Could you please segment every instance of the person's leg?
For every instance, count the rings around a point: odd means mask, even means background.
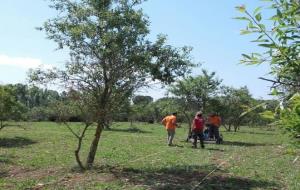
[[[170,139],[171,134],[168,128],[167,131],[167,142],[169,145]]]
[[[215,127],[214,134],[215,132],[216,143],[218,144],[222,143],[220,141],[219,131],[219,128],[217,127]]]
[[[175,134],[175,130],[171,129],[168,130],[169,134],[169,138],[168,145],[172,145],[174,143],[172,142]]]
[[[203,133],[200,133],[199,135],[201,147],[202,148],[206,147],[204,145],[204,137]]]
[[[217,139],[216,132],[216,126],[213,125],[211,126],[212,130],[212,135],[215,140]]]
[[[209,132],[209,137],[211,140],[214,136],[213,130],[213,126],[211,125],[208,126]]]
[[[192,134],[193,140],[194,138],[193,147],[196,148],[197,148],[197,135],[194,131]]]

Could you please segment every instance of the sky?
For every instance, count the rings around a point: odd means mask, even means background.
[[[168,43],[176,47],[189,46],[193,47],[192,56],[194,62],[202,64],[201,68],[194,68],[192,74],[193,76],[199,75],[202,67],[211,72],[213,71],[217,73],[218,78],[223,79],[223,84],[235,87],[248,86],[250,92],[254,97],[259,98],[270,99],[269,93],[271,84],[265,81],[258,79],[258,77],[266,76],[269,71],[269,65],[248,66],[239,64],[242,53],[258,52],[261,51],[255,44],[250,42],[255,36],[247,36],[239,34],[240,30],[244,28],[247,23],[232,18],[241,15],[234,7],[240,5],[245,5],[249,10],[253,10],[257,7],[263,5],[261,1],[257,0],[149,0],[144,3],[141,6],[145,13],[149,18],[151,25],[149,38],[154,40],[158,34],[166,34],[168,37]],[[57,45],[50,40],[46,39],[46,35],[42,32],[35,29],[43,24],[47,19],[55,17],[56,12],[48,7],[49,1],[41,0],[0,0],[0,84],[15,83],[26,83],[27,74],[28,68],[35,68],[41,65],[46,68],[50,68],[53,66],[62,67],[69,58],[67,50],[56,50]],[[164,96],[166,91],[156,86],[150,89],[142,89],[137,93],[150,95],[156,99]]]

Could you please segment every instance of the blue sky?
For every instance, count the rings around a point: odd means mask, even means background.
[[[258,0],[149,0],[142,5],[145,13],[149,16],[151,33],[149,38],[154,39],[156,35],[162,33],[168,35],[169,43],[178,47],[186,45],[193,47],[192,57],[196,63],[203,62],[202,67],[216,72],[219,78],[223,79],[223,84],[231,86],[238,87],[247,85],[254,97],[271,98],[268,95],[270,83],[257,79],[261,76],[265,76],[269,70],[268,65],[252,66],[247,66],[239,64],[242,53],[253,52],[259,51],[256,45],[250,42],[254,36],[240,36],[239,31],[247,24],[233,19],[232,18],[239,15],[234,6],[245,4],[250,10],[263,4]],[[35,27],[41,26],[44,21],[49,18],[55,16],[56,12],[48,7],[48,2],[43,0],[0,0],[0,23],[1,29],[0,42],[0,83],[9,83],[26,82],[26,73],[28,68],[33,68],[40,64],[44,64],[46,68],[51,65],[56,66],[62,66],[67,59],[68,61],[68,55],[66,51],[55,51],[56,45],[55,43],[47,39],[43,32],[35,30]],[[150,90],[142,90],[141,93],[145,94],[149,94],[156,99],[164,95],[164,91],[158,88],[154,88]],[[198,67],[193,70],[193,75],[199,74],[200,70]]]

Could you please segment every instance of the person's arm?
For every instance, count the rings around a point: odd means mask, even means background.
[[[166,118],[165,118],[160,122],[164,125],[166,125]]]
[[[222,122],[222,120],[220,116],[219,118],[219,128],[221,126]]]
[[[195,120],[193,120],[191,127],[191,133],[194,129],[195,127]]]
[[[176,119],[177,121],[176,117],[175,117],[172,122],[173,126],[179,127],[178,126],[177,122]]]

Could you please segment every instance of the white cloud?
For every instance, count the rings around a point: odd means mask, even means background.
[[[48,68],[52,68],[52,66],[48,64],[43,64],[41,60],[36,58],[26,57],[10,57],[6,55],[2,54],[0,54],[0,66],[3,65],[7,66],[11,66],[25,69],[41,67],[48,69]]]

